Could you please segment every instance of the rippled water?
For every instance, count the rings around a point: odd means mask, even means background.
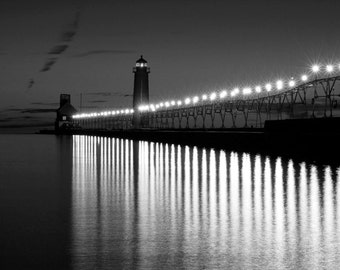
[[[58,269],[215,269],[219,268],[238,269],[338,269],[340,265],[340,167],[297,162],[293,160],[219,150],[108,138],[83,136],[65,137],[41,136],[0,136],[0,147],[4,147],[7,156],[0,156],[0,189],[1,214],[6,220],[1,226],[1,254],[6,265],[43,265]],[[8,141],[12,141],[15,147],[10,149]],[[14,258],[23,259],[18,263]]]

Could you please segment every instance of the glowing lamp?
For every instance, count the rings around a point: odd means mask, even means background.
[[[276,86],[277,90],[282,90],[283,88],[283,81],[282,80],[278,80],[276,83]]]
[[[262,89],[261,86],[256,86],[255,89],[256,92],[259,93],[263,90]]]
[[[219,94],[221,95],[219,95],[221,99],[226,97],[227,96],[227,92],[228,91],[224,90]]]
[[[273,86],[269,83],[268,82],[265,86],[265,87],[268,92],[271,91],[272,87]]]
[[[251,94],[252,91],[251,88],[247,87],[248,88],[244,88],[242,92],[244,94],[242,95],[247,95]]]
[[[215,92],[211,94],[210,95],[210,100],[215,100],[216,98],[216,93]]]
[[[306,81],[308,80],[308,76],[306,75],[302,75],[301,78],[301,80],[305,82]]]
[[[333,72],[334,70],[334,66],[332,65],[327,65],[326,67],[326,71],[329,73]]]
[[[312,72],[316,73],[320,71],[320,69],[319,65],[313,65],[312,68]]]
[[[191,101],[190,98],[186,98],[185,101],[186,106],[187,105],[190,104]]]

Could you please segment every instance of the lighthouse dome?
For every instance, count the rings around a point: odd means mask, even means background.
[[[140,60],[139,58],[136,62],[136,67],[145,67],[147,66],[147,62],[143,57],[143,55],[141,55]]]

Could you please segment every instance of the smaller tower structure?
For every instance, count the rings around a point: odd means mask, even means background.
[[[76,113],[77,111],[71,104],[71,96],[68,94],[61,94],[60,97],[60,107],[57,109],[56,114],[57,112],[57,117],[55,123],[55,130],[57,131],[71,129],[72,127],[72,115]]]
[[[148,74],[150,73],[150,69],[148,66],[147,61],[143,58],[142,54],[140,58],[136,62],[136,64],[134,68],[133,67],[134,79],[133,104],[134,114],[133,121],[133,125],[135,128],[139,128],[143,126],[143,125],[139,110],[139,106],[144,105],[148,105],[149,103],[149,85]]]

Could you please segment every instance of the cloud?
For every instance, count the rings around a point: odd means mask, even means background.
[[[30,79],[30,80],[28,84],[28,89],[31,89],[33,86],[35,82],[34,79]]]
[[[51,67],[55,64],[56,60],[56,58],[49,58],[46,62],[43,67],[40,71],[41,72],[45,72],[49,70],[50,70]]]
[[[128,97],[132,96],[132,94],[128,94],[121,92],[91,92],[87,93],[84,93],[84,95],[97,96],[107,97],[108,96],[115,96]]]
[[[40,72],[46,72],[50,70],[52,66],[56,63],[60,56],[61,55],[65,52],[72,42],[73,39],[77,32],[79,26],[80,10],[78,10],[75,14],[75,16],[72,22],[68,25],[66,30],[62,32],[61,37],[62,38],[60,38],[62,42],[66,42],[66,44],[60,44],[56,45],[49,50],[48,55],[51,55],[58,56],[58,58],[54,57],[55,58],[48,58],[43,66],[40,70]],[[29,81],[27,90],[31,89],[35,83],[34,77]]]
[[[35,108],[33,109],[27,109],[21,110],[21,113],[28,113],[32,114],[39,113],[55,113],[56,111],[56,109],[45,109]]]
[[[11,109],[6,109],[1,111],[2,113],[11,112],[28,113],[28,114],[45,113],[55,113],[56,111],[56,109],[44,108],[43,109],[39,108],[9,108]],[[31,116],[27,116],[28,117],[33,117]],[[23,116],[23,117],[27,117],[25,116]]]
[[[53,126],[53,122],[41,122],[39,123],[29,123],[21,124],[23,123],[11,124],[13,123],[9,124],[0,125],[0,128],[6,128],[4,129],[11,128],[20,128],[37,127],[46,127]]]
[[[93,50],[91,51],[85,52],[78,54],[73,55],[73,57],[84,57],[96,55],[111,54],[119,55],[124,54],[134,54],[137,52],[133,50]]]
[[[88,103],[104,103],[108,101],[105,100],[95,100],[91,101],[88,101]]]
[[[48,103],[50,102],[33,102],[30,104],[35,105],[50,106],[59,106],[59,103],[53,102]]]
[[[92,106],[86,105],[88,106],[83,106],[80,108],[85,109],[96,109],[101,107],[96,106]]]
[[[62,45],[57,45],[52,48],[48,53],[48,54],[57,55],[63,53],[68,47],[68,45],[64,45],[66,44]]]
[[[72,30],[70,31],[66,31],[63,33],[62,34],[60,40],[63,42],[68,42],[72,41],[72,40],[76,33],[77,32]]]

